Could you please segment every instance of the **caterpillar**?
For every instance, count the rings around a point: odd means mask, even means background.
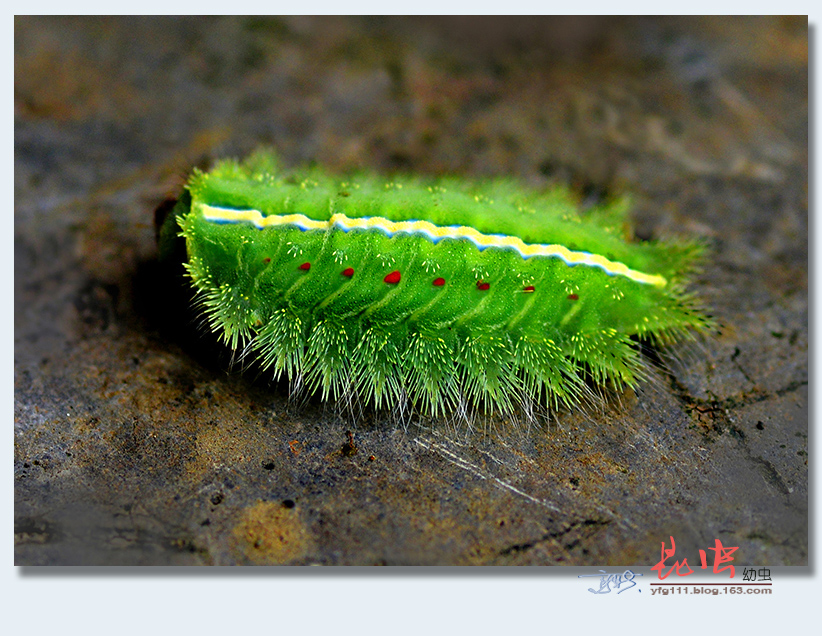
[[[581,214],[569,189],[530,190],[507,178],[478,182],[454,178],[383,177],[364,173],[340,178],[317,167],[284,171],[274,153],[260,150],[243,161],[222,160],[210,172],[195,170],[159,231],[160,258],[170,259],[175,240],[185,242],[185,272],[208,327],[233,351],[256,360],[262,369],[331,401],[354,396],[378,409],[408,402],[420,414],[437,417],[470,405],[479,411],[511,415],[526,402],[552,409],[577,406],[594,387],[635,388],[646,373],[639,342],[663,346],[707,332],[712,321],[687,287],[705,249],[697,242],[654,242],[633,240],[626,199],[605,203]]]

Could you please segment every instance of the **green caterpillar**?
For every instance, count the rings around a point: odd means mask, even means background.
[[[712,323],[686,286],[703,249],[699,244],[625,241],[627,204],[621,201],[598,207],[580,217],[571,194],[563,188],[540,192],[526,190],[509,180],[478,182],[454,179],[427,180],[409,177],[390,180],[367,173],[344,179],[315,168],[297,172],[282,171],[272,153],[260,152],[242,162],[222,161],[210,172],[195,171],[160,233],[160,255],[169,256],[176,236],[184,237],[187,255],[185,268],[211,329],[233,350],[258,359],[262,367],[330,400],[356,397],[378,408],[408,402],[420,413],[437,417],[467,406],[512,415],[525,401],[553,408],[576,405],[589,391],[586,381],[619,389],[635,386],[645,375],[636,339],[662,346],[706,331]]]

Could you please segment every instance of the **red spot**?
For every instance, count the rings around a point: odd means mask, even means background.
[[[342,275],[351,278],[354,274],[354,269],[350,267],[343,270]]]
[[[433,281],[433,285],[436,286],[440,287],[445,285],[445,279],[440,277],[438,278],[437,278]]]
[[[530,286],[526,286],[523,291],[526,293],[532,293],[535,291],[535,287],[531,285]]]
[[[580,297],[576,294],[569,294],[567,297],[568,300],[576,301]]]
[[[306,271],[310,270],[311,265],[310,264],[309,262],[305,262],[299,266],[299,269],[302,270]]]
[[[486,282],[484,282],[480,280],[481,281],[477,281],[477,289],[481,291],[485,291],[489,289],[490,288],[490,284]]]
[[[269,257],[265,257],[263,260],[264,264],[269,264],[271,262],[271,258]]]
[[[396,284],[400,282],[401,276],[400,271],[393,271],[384,278],[384,282],[390,284]]]

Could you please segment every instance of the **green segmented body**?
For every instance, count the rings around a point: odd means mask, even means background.
[[[187,248],[187,270],[211,326],[229,346],[260,357],[262,365],[335,399],[355,393],[378,407],[408,399],[423,413],[437,415],[468,401],[481,408],[512,412],[521,398],[546,399],[549,405],[576,403],[584,389],[583,376],[589,372],[596,382],[634,386],[641,375],[642,363],[631,336],[667,343],[703,330],[710,323],[683,287],[701,249],[695,244],[634,243],[623,240],[626,207],[620,203],[593,210],[582,220],[567,191],[529,192],[506,180],[478,184],[460,180],[429,182],[409,178],[390,181],[366,174],[344,180],[315,169],[298,175],[279,173],[273,157],[262,152],[241,164],[227,160],[208,173],[195,172],[174,212]]]

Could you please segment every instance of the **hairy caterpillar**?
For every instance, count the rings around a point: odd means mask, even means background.
[[[408,401],[420,412],[434,417],[468,405],[509,415],[525,400],[552,408],[576,405],[588,390],[586,381],[617,388],[634,387],[643,377],[643,364],[636,341],[645,339],[662,346],[704,331],[712,324],[685,286],[703,250],[697,243],[632,242],[625,239],[627,206],[623,200],[594,208],[581,217],[568,190],[529,191],[510,181],[471,182],[463,180],[387,179],[365,174],[344,179],[315,168],[299,172],[283,172],[272,154],[260,151],[243,162],[222,161],[210,172],[195,171],[160,232],[160,255],[169,255],[177,235],[185,239],[185,268],[210,328],[232,349],[257,359],[263,367],[329,399],[357,397],[378,408]]]

